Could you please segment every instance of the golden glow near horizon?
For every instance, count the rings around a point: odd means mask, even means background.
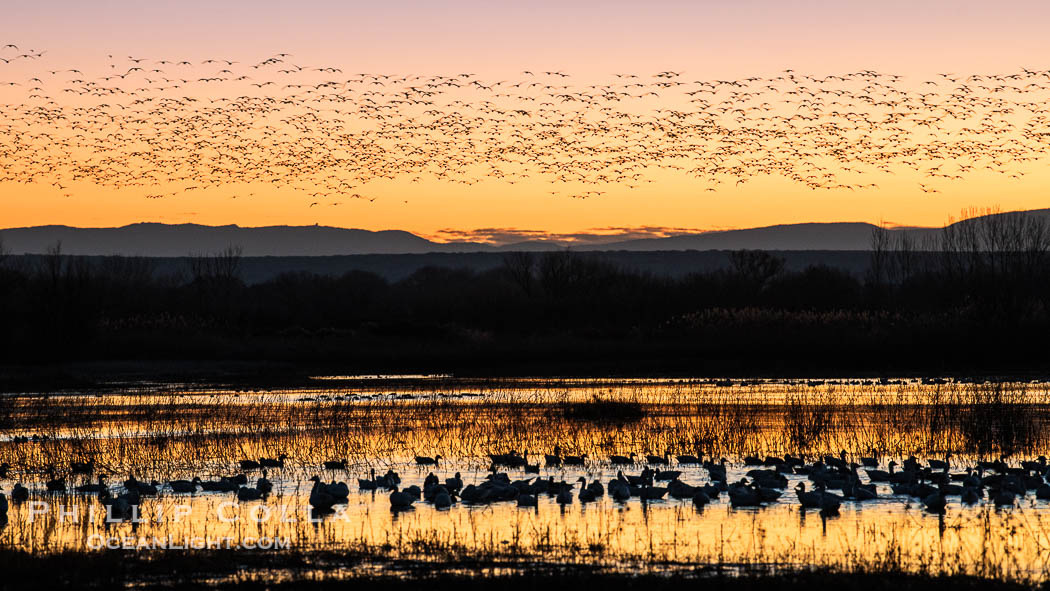
[[[384,12],[359,7],[358,22],[400,22],[387,41],[367,27],[344,47],[322,34],[315,43],[291,34],[300,51],[261,53],[259,38],[234,30],[226,41],[210,37],[211,19],[185,22],[187,44],[161,34],[145,37],[165,14],[127,8],[126,25],[101,51],[68,24],[49,31],[21,7],[11,17],[26,20],[33,45],[12,38],[0,57],[0,227],[40,225],[113,226],[145,221],[253,226],[286,224],[408,230],[434,239],[499,239],[505,234],[571,236],[577,232],[651,235],[813,221],[858,221],[937,226],[966,207],[995,205],[1005,210],[1046,207],[1050,70],[1019,59],[1048,42],[1020,34],[993,39],[996,51],[983,53],[961,34],[986,25],[976,4],[954,3],[955,11],[943,21],[932,8],[914,8],[928,21],[951,29],[889,30],[886,38],[852,38],[843,30],[824,31],[823,49],[797,32],[865,16],[855,7],[808,24],[800,15],[780,14],[786,33],[775,27],[778,9],[758,1],[741,13],[704,5],[708,18],[723,18],[728,29],[697,40],[664,38],[649,15],[626,12],[577,22],[578,37],[612,49],[615,64],[585,47],[552,54],[552,41],[569,23],[520,30],[539,16],[480,13],[472,3],[459,3],[449,14]],[[492,51],[484,55],[459,38],[426,53],[431,26],[468,27],[452,18],[466,13],[476,28],[497,21],[509,31],[476,30]],[[600,35],[602,29],[629,32],[631,15],[640,27],[634,53]],[[1014,14],[1033,16],[1046,8],[1018,2]],[[720,46],[737,52],[713,64],[709,51]],[[644,50],[642,40],[659,49],[677,48],[677,55]],[[276,26],[244,15],[263,31]],[[863,55],[878,68],[855,66]],[[671,12],[695,10],[668,2]]]

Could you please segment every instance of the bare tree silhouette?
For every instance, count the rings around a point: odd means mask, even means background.
[[[729,256],[730,264],[734,273],[746,282],[760,288],[783,271],[785,263],[784,259],[762,250],[749,250],[745,249],[731,252]]]

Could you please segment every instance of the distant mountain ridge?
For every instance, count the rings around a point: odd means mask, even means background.
[[[58,225],[6,229],[0,231],[6,249],[13,254],[42,254],[57,241],[61,241],[63,253],[83,255],[135,255],[161,257],[177,257],[218,251],[232,245],[240,246],[247,256],[311,256],[349,254],[397,254],[430,252],[435,243],[405,231],[393,230],[375,231],[318,226],[270,226],[266,227],[212,226],[185,224],[138,223],[114,228],[80,228]]]
[[[401,230],[376,231],[319,226],[270,226],[266,227],[214,226],[187,224],[138,223],[114,228],[84,228],[56,225],[3,229],[0,234],[5,250],[13,254],[42,254],[60,240],[63,254],[88,255],[134,255],[156,257],[180,257],[198,253],[212,253],[233,245],[240,246],[245,256],[322,256],[368,254],[405,254],[528,251],[543,251],[565,248],[567,244],[554,241],[535,240],[499,246],[476,242],[439,243]],[[789,224],[734,230],[715,231],[659,238],[623,239],[609,235],[608,241],[569,245],[572,249],[582,251],[662,251],[755,249],[776,250],[853,251],[870,249],[873,224],[859,222],[831,222]],[[889,231],[896,234],[905,233],[915,240],[936,237],[942,228],[898,228]],[[994,214],[1001,216],[1021,215],[1038,217],[1050,222],[1050,209]],[[968,219],[959,224],[974,223]]]
[[[877,227],[872,224],[860,222],[838,222],[834,223],[811,223],[789,224],[755,228],[723,231],[658,238],[638,239],[602,245],[602,249],[621,250],[727,250],[750,249],[777,250],[870,250],[872,231]],[[937,230],[923,228],[918,231],[926,232]]]

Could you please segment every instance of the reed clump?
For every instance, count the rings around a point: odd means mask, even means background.
[[[606,422],[623,423],[640,421],[647,416],[646,410],[639,402],[609,399],[594,396],[589,400],[577,402],[564,402],[559,408],[561,416],[568,420],[579,421]]]

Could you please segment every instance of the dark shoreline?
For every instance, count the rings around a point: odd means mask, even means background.
[[[113,391],[132,385],[152,384],[223,385],[237,389],[257,389],[334,386],[347,386],[348,381],[319,381],[317,376],[346,376],[379,375],[391,376],[390,382],[401,381],[399,377],[420,375],[446,377],[458,380],[497,381],[505,382],[517,379],[732,379],[845,379],[868,380],[907,378],[947,378],[998,381],[1025,381],[1050,379],[1050,368],[1024,367],[955,368],[945,367],[903,367],[876,369],[868,367],[785,366],[776,364],[728,363],[696,364],[692,368],[672,363],[628,363],[530,364],[495,366],[444,366],[436,364],[370,365],[326,363],[311,364],[265,360],[258,361],[236,360],[108,360],[79,362],[26,364],[0,364],[0,393],[51,392],[85,390]]]
[[[594,566],[462,558],[436,562],[411,560],[374,561],[371,555],[322,551],[304,553],[221,550],[98,551],[37,554],[20,550],[0,549],[1,589],[105,588],[220,589],[343,589],[352,588],[385,589],[530,590],[546,586],[583,588],[590,586],[610,591],[643,589],[647,591],[679,590],[689,588],[742,591],[775,589],[810,590],[815,589],[907,591],[911,589],[957,591],[972,589],[1020,590],[1042,588],[1026,582],[971,576],[906,573],[893,566],[871,570],[844,571],[759,565],[709,564],[659,564],[625,572]]]

